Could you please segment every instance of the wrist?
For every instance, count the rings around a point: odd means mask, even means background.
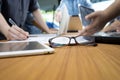
[[[108,12],[107,11],[103,11],[103,21],[106,23],[110,21],[111,19],[111,18]]]
[[[49,28],[46,32],[49,34],[51,33]]]
[[[8,32],[10,28],[9,26],[4,28],[1,30],[1,31],[3,35],[7,38],[9,33]]]

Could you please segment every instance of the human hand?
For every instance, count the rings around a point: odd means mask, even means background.
[[[79,36],[80,35],[86,36],[87,35],[88,36],[94,34],[94,33],[99,31],[104,27],[107,22],[107,20],[105,20],[105,15],[104,11],[96,11],[98,12],[94,12],[90,14],[85,17],[87,20],[92,20],[91,24],[90,24],[87,26],[81,31],[80,32]]]
[[[116,31],[119,32],[120,32],[120,21],[119,21],[115,24],[117,24],[116,27]]]
[[[56,29],[51,29],[53,28],[49,29],[49,34],[55,34],[59,31]]]
[[[120,21],[119,20],[115,20],[114,22],[104,28],[102,31],[105,32],[117,31],[120,32]]]
[[[7,37],[6,35],[7,40],[24,40],[28,38],[29,34],[28,32],[27,32],[15,25],[11,26],[13,27],[10,27],[7,33]]]

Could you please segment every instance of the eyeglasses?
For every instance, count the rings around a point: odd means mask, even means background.
[[[97,46],[97,44],[96,44],[94,39],[96,39],[92,36],[77,36],[73,37],[63,36],[59,36],[49,39],[49,40],[50,47],[58,47],[65,46],[78,45],[76,44],[81,45],[93,46]]]

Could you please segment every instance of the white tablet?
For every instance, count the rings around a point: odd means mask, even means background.
[[[23,56],[31,55],[46,54],[53,53],[54,51],[54,49],[49,47],[50,46],[48,46],[37,41],[18,41],[12,42],[14,41],[10,42],[0,42],[0,58],[4,57],[8,57]]]

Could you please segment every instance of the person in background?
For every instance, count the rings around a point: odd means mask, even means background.
[[[41,25],[39,25],[39,23],[34,19],[34,16],[32,15],[32,13],[28,12],[27,17],[24,26],[25,26],[27,32],[28,30],[29,34],[41,34],[45,32],[45,33],[49,33],[48,32],[42,29]],[[47,24],[48,28],[50,29],[50,33],[57,33],[57,30],[54,27],[51,27],[52,26],[52,22],[51,25],[50,24],[48,25],[48,22],[45,23]],[[39,26],[37,27],[37,26]],[[38,28],[39,27],[39,28]]]
[[[41,13],[38,3],[37,5],[38,1],[36,0],[13,0],[15,1],[11,0],[0,0],[0,39],[15,40],[23,40],[27,39],[29,35],[28,31],[25,31],[26,29],[24,25],[25,23],[28,11],[32,13],[34,17],[34,18],[37,22],[40,26],[41,24],[41,28],[48,33],[51,33],[48,27],[44,21],[41,15]],[[17,25],[12,25],[9,21],[10,17],[16,24]],[[38,25],[37,27],[39,27]]]
[[[36,23],[35,19],[33,17],[32,13],[28,12],[26,20],[24,25],[26,29],[24,29],[30,33],[28,34],[39,34],[43,32],[41,28],[40,30],[37,26],[36,28],[35,22]]]
[[[48,32],[43,29],[42,28],[40,24],[39,26],[39,23],[35,20],[33,15],[31,14],[33,13],[28,12],[26,20],[24,26],[26,27],[26,31],[28,31],[30,35],[31,34],[41,34],[45,32],[48,33]],[[59,27],[53,23],[46,21],[46,23],[49,29],[50,29],[50,33],[57,33],[58,29],[57,31],[56,27]],[[39,3],[37,3],[39,7],[40,7]],[[38,27],[37,28],[37,26],[38,26]]]
[[[55,15],[55,20],[58,22],[60,22],[62,17],[62,11],[64,7],[64,5],[67,7],[69,15],[71,16],[78,15],[79,11],[78,8],[78,4],[80,4],[87,7],[91,7],[91,3],[90,0],[61,0],[60,4],[56,10]],[[63,14],[64,14],[64,13],[63,12]]]
[[[120,6],[120,0],[115,0],[113,4],[112,4],[106,9],[102,11],[97,11],[90,14],[85,17],[87,20],[92,20],[92,23],[84,28],[80,33],[79,35],[91,35],[101,30],[102,30],[106,23],[118,16],[120,15],[120,9],[119,4]]]

